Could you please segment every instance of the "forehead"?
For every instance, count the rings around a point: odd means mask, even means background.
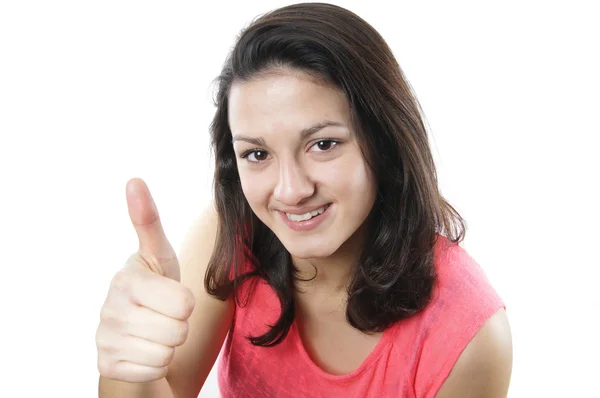
[[[299,72],[275,73],[260,76],[245,82],[235,81],[229,94],[228,109],[229,125],[233,134],[239,133],[246,135],[262,135],[279,131],[299,131],[308,126],[326,120],[339,121],[349,126],[350,114],[349,104],[345,96],[339,89],[322,84],[309,75]]]

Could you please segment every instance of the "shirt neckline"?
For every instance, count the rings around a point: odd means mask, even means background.
[[[358,367],[351,372],[340,375],[332,374],[325,371],[321,368],[311,359],[306,350],[300,336],[296,320],[294,320],[291,327],[291,334],[297,348],[303,360],[312,371],[327,380],[339,382],[353,378],[359,375],[369,368],[375,363],[393,341],[393,333],[397,326],[397,323],[384,330],[381,339]]]

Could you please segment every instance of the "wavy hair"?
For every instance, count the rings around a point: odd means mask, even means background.
[[[210,126],[211,145],[215,162],[214,196],[219,222],[216,243],[203,283],[210,294],[223,300],[233,295],[238,305],[243,305],[237,290],[244,280],[255,277],[263,278],[276,293],[281,305],[281,316],[263,335],[248,337],[252,344],[266,347],[278,344],[285,338],[295,317],[294,282],[298,272],[283,244],[253,213],[242,191],[228,120],[228,98],[233,82],[242,82],[283,69],[301,71],[341,90],[349,102],[356,136],[363,149],[363,154],[377,181],[377,197],[371,213],[370,234],[349,283],[346,318],[353,327],[365,332],[379,332],[425,308],[431,298],[436,276],[434,265],[434,249],[437,233],[457,244],[464,239],[466,224],[462,217],[440,194],[435,167],[422,117],[422,110],[391,50],[379,33],[358,15],[338,6],[321,3],[305,3],[286,6],[262,15],[241,31],[217,79],[218,89],[214,100],[216,111]]]

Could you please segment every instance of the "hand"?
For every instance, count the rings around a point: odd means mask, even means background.
[[[111,282],[107,297],[100,312],[100,322],[96,335],[96,343],[98,351],[98,368],[102,377],[129,382],[147,382],[165,377],[176,347],[184,343],[188,334],[188,319],[192,313],[195,303],[194,296],[189,289],[180,283],[180,270],[177,256],[164,233],[156,206],[146,185],[143,180],[135,178],[128,181],[126,188],[126,194],[130,218],[138,236],[139,244],[138,252],[131,255],[122,269],[116,273]]]

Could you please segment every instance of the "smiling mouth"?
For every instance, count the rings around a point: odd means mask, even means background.
[[[299,214],[295,214],[285,213],[288,220],[295,222],[300,222],[307,221],[322,214],[330,205],[331,204],[327,204],[327,205],[308,213],[297,215]]]

